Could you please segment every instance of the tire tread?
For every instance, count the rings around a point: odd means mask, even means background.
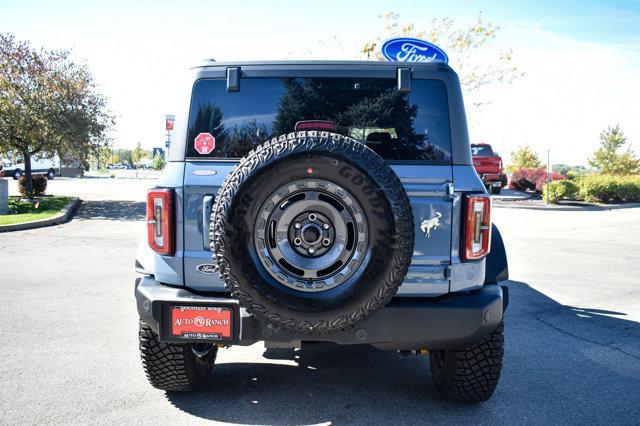
[[[433,384],[440,394],[446,399],[459,402],[470,403],[486,401],[493,395],[499,380],[501,371],[504,351],[504,326],[502,321],[490,335],[476,344],[467,348],[444,351],[444,366],[438,366],[433,353],[430,356],[430,361]]]
[[[167,391],[189,391],[194,390],[205,384],[216,357],[217,347],[215,347],[201,360],[191,351],[191,345],[185,344],[172,344],[160,341],[157,335],[144,321],[140,319],[139,334],[139,345],[143,368],[149,381],[154,387]]]

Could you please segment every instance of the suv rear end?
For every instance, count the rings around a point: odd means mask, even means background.
[[[370,344],[379,348],[430,354],[434,384],[445,397],[473,401],[487,399],[496,385],[502,358],[502,315],[506,303],[502,288],[495,283],[506,278],[506,259],[499,238],[487,272],[487,257],[491,244],[490,201],[472,165],[465,116],[458,78],[445,63],[407,64],[376,62],[210,63],[197,68],[187,113],[177,117],[176,136],[163,177],[148,194],[148,246],[142,248],[135,265],[143,275],[136,280],[136,295],[141,321],[141,352],[151,384],[170,391],[196,388],[210,372],[218,346],[249,345],[262,340],[269,346],[298,346],[306,341],[330,341],[342,344]],[[455,361],[464,348],[477,349],[479,344],[493,348],[460,382]],[[179,353],[181,361],[166,372],[164,353]],[[322,263],[334,251],[338,260]],[[378,194],[385,202],[378,212]],[[384,272],[376,275],[376,261]],[[248,215],[238,224],[238,215]],[[295,210],[295,204],[309,208]]]

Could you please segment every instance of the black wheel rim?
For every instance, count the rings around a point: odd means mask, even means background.
[[[331,182],[314,179],[303,179],[284,185],[271,194],[260,208],[254,230],[254,243],[260,262],[272,277],[287,287],[300,291],[309,292],[325,291],[336,287],[350,279],[368,259],[369,246],[367,221],[358,202],[343,188]]]

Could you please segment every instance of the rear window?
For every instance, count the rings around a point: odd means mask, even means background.
[[[215,158],[236,159],[244,156],[257,145],[271,138],[294,131],[296,122],[308,120],[327,120],[336,124],[339,133],[352,137],[368,146],[387,160],[451,162],[451,149],[447,95],[444,83],[437,80],[412,80],[411,93],[399,93],[395,79],[370,78],[359,79],[347,78],[250,78],[241,80],[240,92],[226,92],[226,80],[212,79],[199,80],[195,83],[191,102],[186,157],[191,158]],[[194,140],[201,133],[210,133],[215,139],[215,147],[209,155],[201,155],[194,149]]]
[[[471,151],[473,156],[493,156],[494,154],[492,150],[491,146],[485,145],[471,145]]]

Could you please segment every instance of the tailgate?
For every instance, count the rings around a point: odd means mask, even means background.
[[[415,243],[411,267],[404,283],[400,288],[399,295],[405,296],[428,295],[434,296],[448,292],[449,284],[447,273],[451,259],[452,215],[452,199],[447,193],[448,184],[452,182],[452,166],[439,165],[435,166],[419,165],[392,165],[392,168],[400,178],[410,198],[414,219]],[[184,263],[185,285],[196,290],[217,292],[226,290],[213,266],[212,254],[209,248],[208,227],[211,208],[215,195],[229,172],[234,168],[235,162],[222,161],[218,162],[186,162],[184,178]]]
[[[438,165],[392,165],[393,169],[400,178],[410,199],[413,212],[414,221],[415,243],[412,261],[408,274],[397,295],[406,296],[416,296],[423,295],[434,296],[447,293],[449,289],[448,268],[451,261],[451,247],[453,200],[448,193],[449,184],[452,183],[452,166]]]

